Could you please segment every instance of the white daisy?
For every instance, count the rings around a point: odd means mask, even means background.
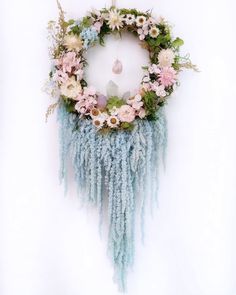
[[[149,31],[149,35],[153,38],[157,38],[157,36],[158,36],[160,31],[159,30],[158,28],[154,26],[155,27],[152,27]]]
[[[136,25],[139,27],[141,27],[145,25],[146,21],[146,17],[144,16],[137,16],[136,21]]]
[[[107,125],[112,128],[117,128],[120,122],[116,116],[112,116],[108,117],[107,121]]]
[[[93,118],[98,118],[101,114],[101,112],[96,108],[92,108],[90,112],[90,116]]]
[[[131,14],[127,14],[125,18],[125,21],[127,25],[132,25],[135,21],[135,16]]]
[[[106,120],[106,116],[105,115],[101,113],[99,116],[93,118],[93,122],[92,120],[94,126],[95,126],[99,129],[103,127]]]

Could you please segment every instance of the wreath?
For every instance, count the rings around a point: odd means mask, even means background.
[[[97,206],[99,210],[101,223],[106,207],[109,221],[108,252],[115,269],[115,278],[121,291],[125,291],[127,274],[134,260],[134,235],[135,213],[140,203],[141,219],[143,223],[148,202],[153,206],[157,196],[158,186],[158,173],[161,160],[165,158],[167,138],[167,132],[165,112],[163,107],[174,90],[179,84],[178,75],[183,68],[197,69],[191,62],[188,55],[181,57],[179,49],[183,44],[183,40],[172,36],[171,27],[165,19],[161,17],[157,19],[153,17],[151,12],[142,12],[135,9],[119,9],[114,6],[108,9],[93,10],[84,17],[80,19],[65,20],[64,13],[59,3],[59,20],[49,22],[50,39],[52,43],[50,50],[52,62],[48,86],[49,93],[58,100],[47,109],[47,118],[58,105],[58,118],[60,126],[60,154],[61,162],[60,177],[66,184],[68,177],[68,162],[72,163],[79,196],[87,203]],[[99,93],[94,86],[88,85],[84,72],[87,65],[86,54],[90,47],[100,44],[105,47],[105,36],[112,34],[121,34],[129,32],[138,38],[141,46],[149,52],[150,63],[143,67],[143,78],[137,90],[133,90],[121,98],[114,89],[114,82],[109,85],[110,89],[107,94]],[[122,72],[122,64],[117,59],[112,70],[118,74]]]
[[[163,18],[155,19],[150,12],[141,12],[134,9],[119,9],[112,7],[109,9],[93,10],[81,19],[65,21],[62,13],[58,28],[53,21],[50,24],[51,35],[56,42],[51,50],[53,61],[53,66],[50,74],[50,78],[53,85],[60,93],[60,100],[65,106],[68,112],[74,113],[81,119],[90,119],[93,124],[99,129],[110,129],[114,130],[133,129],[135,121],[140,119],[149,120],[156,120],[158,116],[157,113],[158,109],[164,106],[168,98],[178,84],[178,74],[182,68],[190,67],[194,67],[187,57],[181,57],[179,53],[180,46],[183,45],[183,40],[179,38],[173,38],[171,32],[171,27]],[[87,83],[84,74],[84,70],[87,65],[86,54],[89,48],[98,44],[105,46],[104,38],[108,35],[113,34],[120,34],[122,37],[122,32],[130,32],[140,40],[140,45],[149,51],[150,64],[143,67],[144,74],[138,90],[134,90],[132,94],[127,97],[120,97],[114,93],[109,96],[97,92],[95,87]],[[116,64],[117,71],[119,71],[119,64]]]

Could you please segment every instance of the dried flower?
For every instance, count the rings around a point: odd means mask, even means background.
[[[159,66],[162,67],[170,67],[174,62],[175,54],[172,49],[168,48],[169,49],[162,49],[158,55]]]
[[[76,98],[82,90],[82,88],[80,82],[76,81],[74,76],[70,77],[65,83],[60,86],[61,94],[67,97],[74,99],[76,99]]]
[[[121,16],[118,10],[114,9],[109,12],[108,20],[108,24],[110,28],[114,31],[116,29],[118,30],[123,27],[124,16],[123,18],[122,14]]]
[[[121,106],[118,110],[118,116],[120,120],[120,121],[124,122],[128,122],[128,123],[132,122],[135,118],[135,111],[131,106],[127,105],[125,105]]]
[[[74,50],[78,52],[83,48],[83,43],[82,39],[78,36],[73,34],[67,34],[64,38],[64,46],[69,50]]]

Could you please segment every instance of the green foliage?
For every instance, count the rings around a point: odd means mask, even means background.
[[[99,41],[100,45],[104,46],[105,44],[104,37],[109,34],[110,34],[112,30],[110,28],[105,22],[101,28],[101,30],[99,34]]]
[[[77,102],[73,101],[67,97],[65,96],[61,96],[61,97],[63,100],[63,102],[67,111],[67,112],[71,113],[75,112],[75,108],[73,107],[75,107],[75,103]]]
[[[135,9],[127,9],[123,8],[121,9],[120,10],[120,14],[125,14],[123,15],[127,14],[131,14],[137,17],[138,16],[142,15],[148,17],[149,14],[148,13],[144,13],[139,11]]]
[[[92,25],[92,21],[90,17],[84,17],[82,20],[81,26],[84,28],[87,28],[91,26]]]
[[[77,26],[75,26],[71,28],[71,33],[75,35],[78,35],[79,36],[81,32],[81,29]]]
[[[134,124],[133,123],[123,122],[121,124],[121,128],[127,130],[128,131],[132,131],[134,128]]]
[[[172,46],[177,49],[184,44],[184,41],[178,37],[172,42]]]
[[[109,111],[114,107],[117,107],[118,108],[125,104],[124,100],[116,96],[112,96],[114,97],[110,97],[107,102],[107,106],[106,106]]]
[[[147,119],[152,120],[156,120],[156,116],[157,102],[157,97],[156,93],[152,91],[147,91],[143,97],[143,100],[146,112],[147,112]]]

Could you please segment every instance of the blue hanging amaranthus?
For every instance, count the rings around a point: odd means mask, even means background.
[[[72,162],[74,170],[76,183],[84,201],[97,206],[101,216],[104,202],[108,202],[109,233],[108,244],[108,252],[115,269],[115,280],[118,282],[120,291],[126,290],[126,279],[128,269],[132,266],[134,258],[134,238],[135,216],[138,198],[142,205],[142,215],[144,215],[145,205],[148,200],[151,201],[157,197],[158,181],[158,169],[160,165],[160,159],[164,156],[167,138],[166,121],[163,109],[159,109],[157,121],[138,120],[133,130],[129,131],[111,132],[107,134],[102,134],[97,131],[96,127],[92,125],[90,120],[78,120],[77,116],[73,114],[68,114],[67,110],[62,106],[60,106],[58,116],[60,128],[61,170],[60,175],[62,180],[66,180],[67,176],[67,167],[68,159]]]

